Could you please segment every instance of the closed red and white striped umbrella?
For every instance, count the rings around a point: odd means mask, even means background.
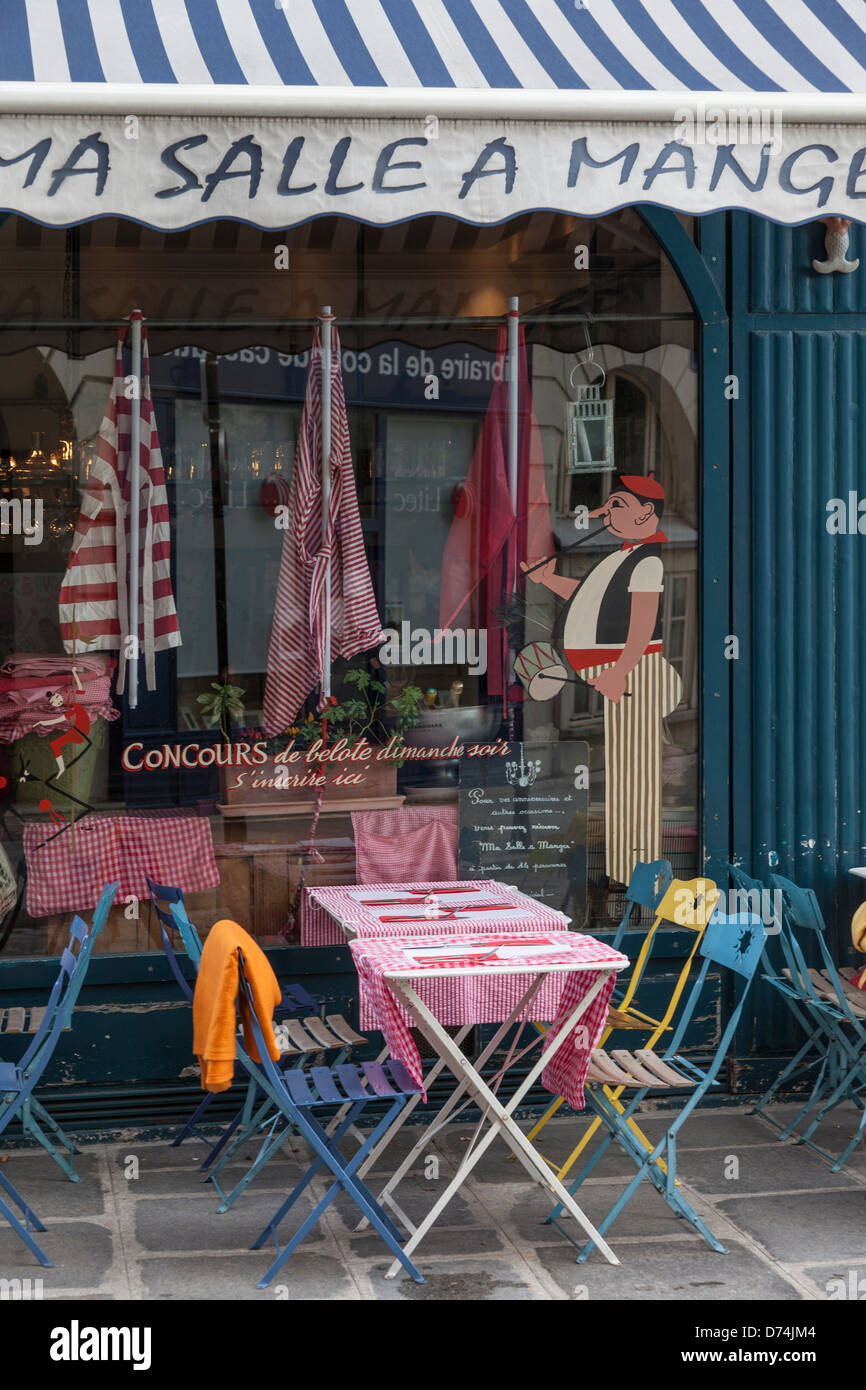
[[[155,652],[182,645],[170,574],[170,522],[164,473],[151,393],[146,329],[142,330],[142,385],[137,399],[126,396],[122,354],[123,332],[118,337],[114,377],[85,492],[60,593],[60,628],[66,651],[73,652],[75,638],[90,650],[119,650],[118,692],[124,690],[126,661],[136,653],[129,637],[128,567],[130,520],[130,445],[133,408],[140,410],[139,608],[137,637],[145,665],[147,689],[155,689]]]
[[[333,329],[330,379],[331,401],[330,499],[324,534],[322,522],[322,346],[318,327],[314,337],[303,415],[294,464],[269,652],[263,711],[266,733],[280,733],[289,725],[314,687],[326,683],[330,655],[348,658],[381,642],[383,635],[365,551],[354,478],[338,336]],[[327,576],[330,568],[330,614],[327,602]]]

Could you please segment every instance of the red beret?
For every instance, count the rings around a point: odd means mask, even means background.
[[[640,497],[650,499],[664,499],[665,495],[664,487],[651,474],[646,476],[642,475],[622,475],[620,479],[621,484],[625,489]]]

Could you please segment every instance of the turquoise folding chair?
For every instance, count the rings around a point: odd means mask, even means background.
[[[59,970],[40,1025],[31,1043],[18,1063],[0,1063],[0,1136],[14,1120],[20,1120],[25,1106],[32,1101],[32,1093],[49,1063],[65,1028],[88,967],[92,946],[92,931],[80,917],[75,916],[71,925],[69,941],[61,956]],[[46,1228],[0,1167],[0,1212],[44,1268],[53,1264],[33,1238],[32,1229],[42,1233]],[[5,1199],[2,1193],[17,1207],[23,1218],[23,1222]]]
[[[761,1114],[766,1121],[780,1131],[780,1141],[789,1138],[823,1095],[834,1088],[837,1076],[838,1024],[841,1016],[814,988],[798,941],[786,914],[783,910],[773,924],[779,945],[780,967],[776,967],[769,958],[769,951],[765,954],[762,976],[784,1000],[804,1036],[802,1044],[755,1105],[753,1113]],[[785,1086],[792,1086],[804,1080],[811,1083],[808,1098],[792,1120],[784,1124],[766,1109]],[[769,891],[763,883],[745,873],[739,866],[729,865],[730,874],[740,895],[748,895],[747,901],[755,903],[755,894],[765,895]]]
[[[791,972],[794,983],[805,992],[811,991],[827,1018],[832,1038],[822,1093],[811,1103],[818,1106],[814,1118],[795,1142],[806,1144],[831,1162],[831,1171],[839,1171],[861,1141],[866,1130],[866,994],[840,974],[827,944],[824,919],[815,893],[779,875],[770,875],[773,886],[782,892],[783,911],[788,927],[795,965]],[[862,1111],[859,1123],[852,1137],[838,1158],[813,1142],[811,1137],[826,1116],[839,1104],[848,1098]],[[798,931],[816,947],[823,967],[809,966],[798,938]]]
[[[402,1251],[402,1234],[357,1174],[359,1168],[400,1112],[421,1090],[398,1061],[345,1064],[334,1067],[313,1067],[309,1073],[296,1069],[283,1071],[271,1060],[263,1037],[270,1020],[258,1018],[252,991],[244,973],[243,954],[238,952],[240,984],[247,997],[256,1047],[262,1060],[260,1084],[289,1127],[296,1129],[314,1152],[306,1173],[275,1213],[251,1248],[258,1249],[272,1238],[278,1255],[257,1286],[265,1289],[341,1191],[345,1191],[417,1284],[426,1282],[415,1265]],[[286,1215],[319,1172],[329,1170],[335,1180],[284,1248],[280,1247],[277,1232]],[[379,1102],[387,1108],[367,1136],[358,1131],[356,1123],[369,1104]],[[338,1146],[351,1130],[362,1140],[356,1152],[347,1160]],[[336,1107],[341,1119],[336,1128],[328,1132],[318,1115]]]
[[[71,1181],[80,1182],[80,1177],[75,1171],[71,1161],[80,1150],[71,1138],[52,1117],[47,1109],[29,1090],[17,1114],[25,1135],[33,1138],[45,1149]],[[92,923],[81,947],[81,967],[76,972],[73,982],[64,995],[62,1030],[68,1028],[86,972],[95,941],[104,929],[119,883],[112,883],[104,887],[94,911]],[[29,1065],[36,1062],[35,1047],[38,1031],[18,1065],[23,1068],[27,1057]],[[31,1010],[31,1027],[33,1016],[39,1012]],[[67,1150],[64,1154],[56,1144]],[[48,1135],[42,1125],[52,1132]]]
[[[586,1089],[587,1104],[601,1119],[607,1132],[568,1190],[575,1193],[614,1140],[633,1159],[637,1172],[597,1228],[604,1235],[646,1178],[652,1183],[674,1213],[687,1219],[715,1251],[726,1251],[687,1200],[677,1182],[677,1137],[683,1125],[715,1081],[736,1030],[749,988],[764,948],[766,933],[760,918],[752,914],[725,915],[717,911],[709,922],[698,949],[703,961],[667,1050],[660,1054],[637,1048],[627,1066],[619,1064],[600,1049],[593,1053]],[[742,987],[708,1068],[703,1069],[679,1052],[702,996],[707,975],[711,964],[731,970],[742,979]],[[679,1091],[689,1087],[683,1106],[650,1153],[642,1146],[628,1124],[647,1094]],[[592,1239],[582,1246],[560,1225],[561,1204],[556,1204],[547,1218],[578,1250],[577,1263],[585,1262],[594,1247]],[[632,1089],[633,1095],[622,1112],[612,1105],[603,1088],[612,1084]]]

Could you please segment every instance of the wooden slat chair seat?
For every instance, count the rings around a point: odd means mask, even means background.
[[[649,1049],[639,1049],[632,1053],[624,1049],[615,1049],[610,1054],[604,1049],[596,1049],[592,1054],[586,1080],[602,1085],[620,1087],[651,1087],[655,1089],[670,1089],[695,1086],[695,1080],[681,1075]]]
[[[866,993],[851,983],[845,978],[840,976],[840,984],[853,1012],[860,1017],[866,1017]],[[822,971],[821,977],[829,988],[833,990],[833,982],[827,971]],[[834,989],[834,998],[836,997]]]
[[[359,1046],[366,1045],[370,1042],[369,1038],[356,1032],[341,1014],[329,1014],[324,1017],[327,1024],[331,1031],[340,1039],[343,1044],[350,1046]]]
[[[302,1025],[320,1047],[329,1050],[334,1049],[342,1051],[347,1046],[342,1039],[334,1033],[330,1029],[322,1019],[314,1017],[309,1017],[301,1021]]]
[[[828,972],[813,967],[808,969],[808,976],[818,996],[831,1004],[838,1005],[838,995]],[[840,982],[844,993],[850,1004],[852,1012],[862,1017],[866,1017],[866,994],[855,985],[850,984],[850,976],[845,975],[844,970],[839,970]],[[783,967],[781,972],[794,986],[798,983],[797,979],[789,968]]]
[[[347,1047],[366,1045],[370,1039],[357,1033],[341,1015],[327,1015],[325,1020],[312,1016],[301,1019],[282,1019],[278,1025],[290,1039],[291,1046],[286,1049],[287,1053],[313,1053],[329,1050],[344,1052]]]
[[[838,1007],[839,997],[831,979],[826,971],[822,972],[811,966],[808,970],[809,978],[817,994],[832,1005]],[[852,1012],[859,1017],[866,1018],[866,999],[862,996],[862,992],[840,980],[840,982]]]
[[[34,1007],[24,1006],[18,1006],[0,1010],[0,1034],[4,1035],[13,1034],[34,1034],[38,1031],[46,1012],[45,1006]],[[70,1031],[71,1025],[67,1025],[63,1031]]]
[[[606,1028],[613,1030],[634,1030],[647,1031],[647,1025],[632,1014],[609,1006],[606,1018]]]

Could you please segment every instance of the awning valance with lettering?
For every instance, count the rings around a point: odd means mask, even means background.
[[[0,8],[0,208],[55,227],[111,215],[170,230],[224,218],[276,230],[335,213],[379,225],[433,213],[485,225],[537,208],[594,217],[641,201],[695,214],[740,207],[791,225],[822,216],[862,217],[866,186],[866,19],[842,0],[529,0],[139,0],[30,0]]]

